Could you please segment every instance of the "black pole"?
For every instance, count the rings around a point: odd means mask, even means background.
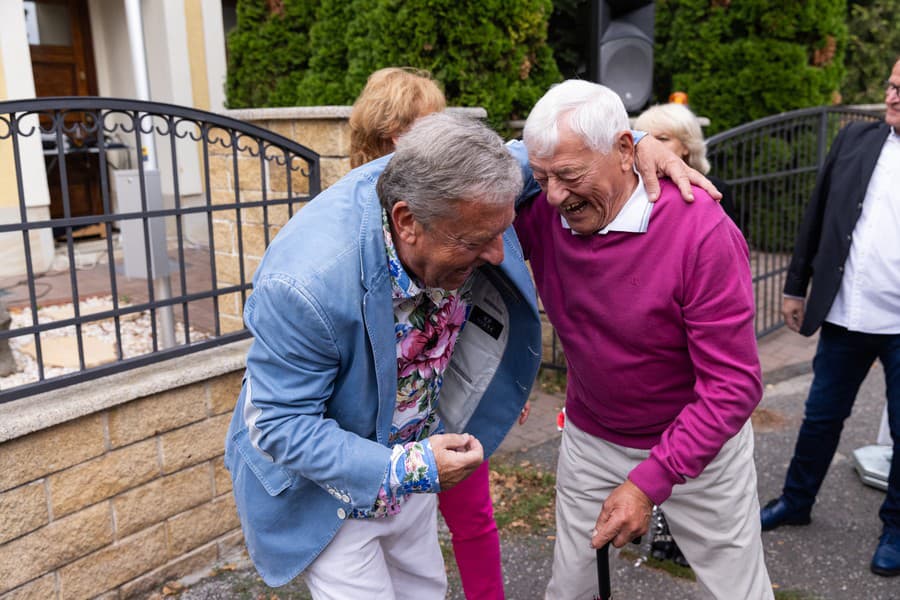
[[[587,75],[589,80],[596,83],[601,83],[600,54],[600,42],[604,28],[604,16],[609,17],[603,13],[607,12],[604,0],[591,0],[590,7],[590,15],[588,63]]]
[[[598,600],[611,600],[611,585],[609,563],[608,556],[609,542],[596,550],[597,558],[597,565],[599,592]]]

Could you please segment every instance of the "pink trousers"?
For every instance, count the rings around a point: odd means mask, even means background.
[[[499,536],[494,518],[489,485],[489,463],[486,461],[462,482],[451,489],[438,494],[439,509],[449,529],[455,557],[459,570],[465,595],[468,600],[504,600],[504,593]]]

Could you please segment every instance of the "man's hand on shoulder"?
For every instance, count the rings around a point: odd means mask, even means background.
[[[441,434],[428,437],[430,442],[438,470],[439,485],[442,491],[449,489],[462,481],[482,463],[484,458],[483,448],[478,439],[469,434]]]
[[[691,189],[691,185],[695,185],[705,190],[714,199],[718,201],[722,200],[722,195],[708,179],[699,172],[685,164],[681,159],[658,140],[649,134],[643,136],[636,145],[635,158],[636,167],[641,175],[650,201],[656,201],[660,193],[660,187],[658,179],[660,175],[667,176],[677,185],[684,200],[692,203],[694,199]]]

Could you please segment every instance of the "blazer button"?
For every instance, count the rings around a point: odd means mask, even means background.
[[[852,241],[852,235],[850,234],[847,235],[847,240],[850,241]]]
[[[337,509],[337,515],[341,520],[346,519],[347,515],[346,511],[342,508]]]
[[[843,272],[843,266],[838,266],[837,268],[838,272]]]

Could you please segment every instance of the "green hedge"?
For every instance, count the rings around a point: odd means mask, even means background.
[[[552,0],[368,0],[323,0],[315,1],[283,0],[281,13],[272,13],[266,0],[238,0],[238,26],[229,36],[228,107],[351,104],[372,71],[385,66],[404,65],[427,69],[443,84],[450,105],[486,107],[491,125],[499,128],[505,120],[522,118],[549,86],[562,79],[546,39]]]
[[[314,22],[314,15],[318,2],[286,0],[283,4],[283,12],[271,12],[269,0],[240,0],[237,4],[237,25],[228,35],[228,59],[226,85],[227,104],[229,108],[284,106],[291,104],[302,75],[307,67],[311,52],[308,32]]]
[[[844,74],[843,62],[847,39],[846,0],[809,0],[802,2],[788,2],[772,0],[661,0],[656,2],[655,62],[655,92],[659,101],[664,101],[672,90],[688,92],[692,110],[711,119],[707,133],[715,133],[765,116],[799,108],[833,103],[839,100],[839,87]]]
[[[900,26],[896,23],[900,12],[900,0],[865,0],[851,3],[848,24],[850,35],[846,59],[847,72],[842,89],[844,103],[880,103],[884,101],[884,82],[888,77],[891,69],[900,54]]]
[[[238,26],[229,36],[227,103],[230,108],[352,103],[371,71],[387,65],[408,65],[430,70],[442,82],[451,105],[484,106],[495,128],[508,119],[522,118],[550,84],[562,78],[551,49],[552,42],[566,75],[582,76],[587,57],[587,28],[588,0],[463,0],[455,3],[449,0],[238,0]],[[852,34],[848,51],[847,0],[810,0],[803,2],[777,2],[773,0],[660,0],[656,1],[655,102],[664,102],[675,88],[688,92],[692,110],[711,119],[708,135],[768,115],[807,106],[830,104],[843,97],[844,102],[881,101],[882,83],[893,56],[900,48],[900,28],[894,26],[900,0],[861,0],[852,3],[849,23]],[[548,43],[548,21],[554,9],[554,26]],[[841,87],[846,51],[848,67],[845,85]]]

